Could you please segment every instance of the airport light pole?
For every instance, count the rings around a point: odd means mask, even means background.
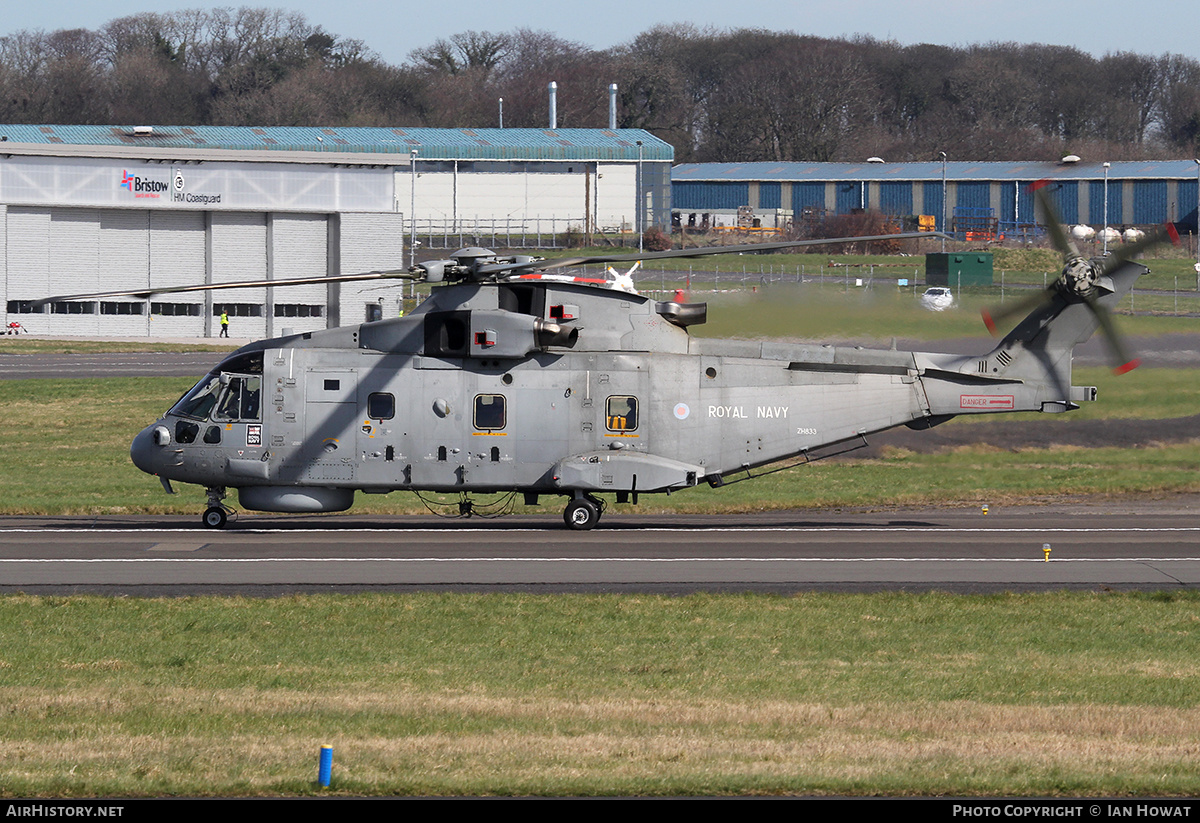
[[[642,180],[643,142],[639,139],[636,143],[638,150],[637,181],[636,182],[637,197],[635,226],[638,233],[639,245],[639,253],[642,253],[644,244],[642,224],[644,220],[644,206],[645,208],[644,195],[642,189]]]
[[[408,188],[408,225],[411,233],[408,245],[408,266],[416,266],[416,148],[408,151],[408,163],[413,175],[413,182]]]
[[[1108,200],[1109,171],[1112,163],[1106,161],[1103,163],[1104,173],[1104,207],[1103,254],[1107,256],[1108,232],[1108,215],[1109,211]]]
[[[942,164],[942,210],[940,230],[942,234],[941,243],[941,251],[945,253],[945,235],[947,231],[946,218],[947,206],[946,202],[947,194],[947,155],[943,150],[940,153]]]

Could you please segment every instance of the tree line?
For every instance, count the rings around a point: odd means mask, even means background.
[[[924,44],[907,46],[865,37],[833,39],[764,30],[721,30],[685,25],[653,28],[616,47],[600,51],[544,31],[464,32],[416,49],[401,66],[386,64],[362,42],[324,31],[297,13],[260,7],[138,14],[113,20],[96,30],[21,31],[0,38],[0,123],[491,127],[498,125],[501,97],[505,127],[546,127],[548,82],[558,82],[558,126],[595,129],[608,126],[608,84],[618,83],[618,127],[646,129],[675,146],[677,162],[748,161],[931,160],[944,151],[954,160],[1050,160],[1072,153],[1094,160],[1191,158],[1200,150],[1200,62],[1183,56],[1116,52],[1097,58],[1068,46],[998,43],[957,47]]]

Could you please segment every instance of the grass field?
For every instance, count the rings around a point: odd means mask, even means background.
[[[700,337],[787,338],[813,341],[872,340],[886,343],[893,337],[921,340],[953,338],[978,338],[980,354],[995,346],[980,318],[980,309],[1003,304],[993,292],[959,294],[957,308],[940,313],[923,310],[910,290],[886,288],[844,290],[835,284],[797,286],[788,284],[772,286],[765,293],[743,292],[694,295],[710,304],[706,323],[691,330]],[[1130,315],[1127,297],[1116,321],[1124,335],[1157,335],[1200,331],[1200,322],[1195,317]],[[1134,295],[1138,303],[1150,303],[1150,296]],[[1152,300],[1171,302],[1171,296],[1154,295]],[[1016,299],[1029,292],[1015,294]]]
[[[319,745],[333,745],[335,795],[550,794],[1195,795],[1200,787],[1193,760],[1200,738],[1195,690],[1200,601],[1194,592],[1169,595],[1063,594],[982,596],[914,595],[688,596],[384,595],[174,600],[11,597],[0,599],[0,701],[5,748],[0,760],[0,795],[9,796],[269,795],[319,793],[314,784]]]

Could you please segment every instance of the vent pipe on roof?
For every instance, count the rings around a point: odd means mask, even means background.
[[[556,102],[557,82],[551,81],[548,86],[549,98],[549,129],[554,131],[557,127],[557,115]]]
[[[609,130],[616,130],[617,126],[617,84],[614,83],[609,85]]]

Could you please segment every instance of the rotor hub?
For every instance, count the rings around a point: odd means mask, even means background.
[[[1080,297],[1088,297],[1095,289],[1097,280],[1100,273],[1089,259],[1077,257],[1068,261],[1064,267],[1060,281],[1064,290],[1073,295]]]

